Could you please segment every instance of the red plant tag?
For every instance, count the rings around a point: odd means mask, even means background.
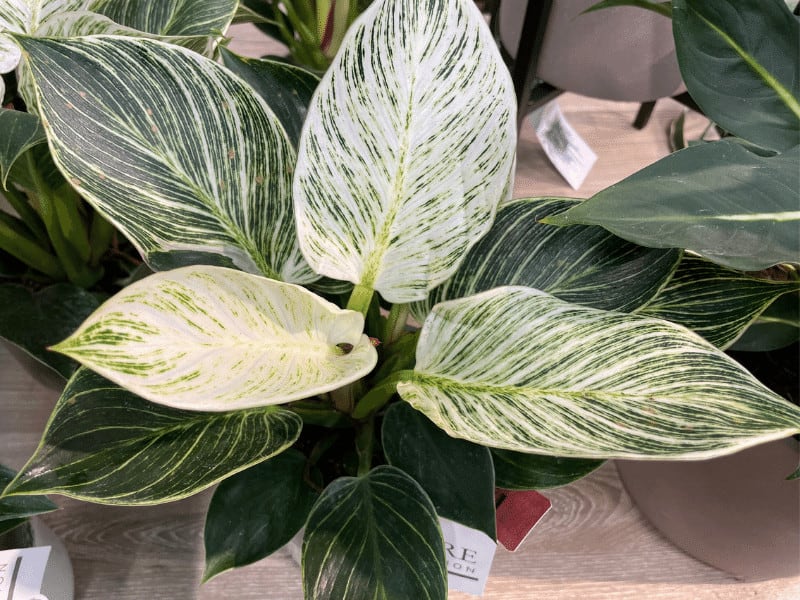
[[[516,491],[497,488],[495,492],[497,539],[508,551],[516,551],[535,526],[551,507],[551,503],[546,497],[535,491]]]

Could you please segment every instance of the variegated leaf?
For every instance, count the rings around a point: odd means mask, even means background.
[[[149,0],[88,0],[87,9],[106,16],[118,23],[141,31],[168,36],[207,36],[214,33],[221,34],[227,29],[231,22],[238,6],[238,0],[160,0],[156,2]]]
[[[34,115],[19,111],[0,108],[0,129],[3,133],[0,143],[0,186],[7,190],[9,172],[18,159],[29,149],[35,146],[46,142],[46,136],[40,120]]]
[[[309,111],[300,144],[294,191],[300,241],[304,254],[317,272],[379,291],[390,302],[406,302],[423,299],[430,289],[451,275],[470,246],[490,228],[497,202],[509,196],[515,148],[516,126],[513,85],[482,15],[472,0],[378,0],[353,24],[336,58],[317,89]]]
[[[631,311],[649,302],[671,276],[680,261],[681,252],[673,249],[648,249],[625,241],[597,226],[561,228],[541,223],[541,219],[568,209],[582,201],[568,198],[526,198],[505,203],[499,208],[491,230],[469,252],[454,275],[431,292],[426,300],[412,305],[412,311],[417,320],[422,321],[435,304],[444,300],[467,296],[499,286],[518,285],[540,289],[569,302],[610,310]]]
[[[302,258],[297,244],[290,193],[295,153],[282,127],[264,102],[247,85],[220,66],[189,51],[154,41],[101,36],[60,41],[22,38],[37,85],[46,128],[56,162],[77,189],[129,237],[154,268],[170,268],[216,255],[218,262],[294,283],[307,283],[317,278]]]
[[[4,35],[5,32],[26,33],[31,19],[29,3],[25,0],[4,0],[0,5],[0,73],[6,73],[12,71],[18,64],[20,57],[20,49],[8,36]],[[0,80],[0,88],[4,85]]]
[[[639,314],[668,320],[688,327],[718,347],[724,349],[731,345],[754,320],[777,298],[786,293],[800,290],[800,281],[776,281],[753,277],[740,272],[725,268],[697,257],[686,256],[668,285],[649,303],[639,310]]]
[[[128,286],[96,310],[70,338],[53,347],[118,384],[151,401],[168,406],[193,410],[217,411],[284,403],[341,387],[367,374],[376,365],[377,353],[363,332],[363,317],[357,312],[342,310],[301,287],[219,267],[195,266],[158,273]]]
[[[227,412],[201,413],[184,411],[156,405],[118,387],[87,369],[80,369],[68,383],[51,416],[36,452],[4,492],[10,497],[55,493],[98,503],[120,505],[148,505],[174,501],[190,496],[232,475],[282,452],[298,439],[303,426],[301,418],[292,411],[272,406]]]
[[[418,341],[416,368],[398,387],[399,394],[449,434],[492,447],[569,457],[698,459],[734,452],[740,449],[800,432],[800,409],[768,390],[734,361],[689,330],[666,321],[572,305],[536,290],[509,286],[439,304],[427,318]]]

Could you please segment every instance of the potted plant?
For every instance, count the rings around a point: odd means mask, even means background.
[[[161,41],[108,36],[55,40],[10,36],[25,52],[57,166],[89,202],[130,237],[156,273],[125,288],[88,317],[75,334],[53,348],[86,364],[70,379],[33,457],[5,490],[3,498],[55,492],[94,502],[141,505],[181,499],[219,482],[205,523],[206,579],[271,554],[304,527],[302,562],[305,593],[310,598],[445,597],[448,585],[440,516],[495,538],[494,485],[534,487],[541,472],[564,483],[609,458],[692,460],[720,456],[800,432],[800,409],[774,394],[705,338],[655,312],[688,269],[726,269],[678,248],[688,246],[713,260],[726,256],[725,236],[706,236],[699,248],[676,227],[662,230],[655,249],[637,245],[593,224],[562,228],[542,220],[577,220],[584,202],[560,198],[511,199],[517,113],[510,79],[480,11],[469,0],[378,0],[354,23],[305,111],[299,91],[311,81],[289,66],[276,85],[276,63],[225,56],[226,67]],[[723,224],[735,220],[750,237],[753,224],[768,222],[774,235],[745,250],[756,268],[796,260],[795,247],[784,243],[798,217],[764,206],[740,209],[739,195],[783,179],[791,155],[762,156],[741,145],[727,145],[716,162],[690,148],[673,156],[689,162],[688,181],[708,180],[701,158],[717,172],[738,172],[740,161],[764,161],[720,201]],[[797,281],[772,282],[737,274],[747,291],[731,313],[706,310],[714,335],[734,338],[774,298],[798,290]],[[689,195],[681,214],[708,210],[713,191]],[[300,137],[289,135],[305,115]],[[735,205],[741,218],[724,218]],[[422,326],[408,329],[410,313]]]
[[[7,202],[0,205],[0,336],[17,358],[41,379],[59,390],[77,367],[76,362],[46,351],[46,347],[68,335],[107,297],[143,273],[142,262],[134,247],[91,205],[84,201],[71,182],[58,171],[50,153],[30,77],[23,66],[18,69],[20,50],[6,38],[0,38],[0,82],[2,142],[0,146],[0,194]],[[65,37],[93,33],[159,37],[202,51],[213,53],[221,34],[233,17],[237,4],[236,0],[221,0],[213,4],[212,15],[198,9],[207,2],[132,3],[127,0],[44,0],[35,8],[25,0],[10,0],[0,5],[0,29],[42,37]]]
[[[735,202],[749,206],[771,206],[771,210],[796,223],[798,203],[798,143],[800,139],[800,90],[793,78],[798,68],[796,46],[800,31],[797,18],[783,2],[708,3],[678,2],[646,6],[672,17],[681,69],[694,98],[729,139],[722,143],[700,144],[704,147],[669,158],[603,192],[582,207],[578,222],[599,222],[636,211],[634,197],[644,189],[666,208],[678,185],[688,194],[719,193],[718,202]],[[641,510],[666,537],[697,558],[743,578],[756,579],[783,577],[800,573],[800,512],[800,487],[784,478],[800,461],[797,437],[773,442],[734,455],[695,463],[618,461],[617,468],[626,487]],[[731,310],[751,283],[797,281],[798,227],[784,240],[796,263],[763,270],[766,264],[749,264],[755,247],[742,242],[743,229],[733,225],[732,214],[725,225],[709,199],[710,216],[699,236],[727,235],[731,241],[727,255],[716,260],[735,269],[714,268],[689,268],[688,258],[658,298],[642,311],[680,322],[696,329],[732,356],[776,392],[798,405],[798,339],[800,332],[800,293],[794,290],[775,299],[748,328],[718,338],[703,315],[698,299],[718,296],[715,311]],[[685,179],[686,168],[675,168],[682,157],[696,159],[699,166],[726,165],[720,180],[707,169],[705,181]],[[731,181],[747,182],[748,171],[766,166],[776,177],[768,184],[734,186]],[[609,227],[634,242],[648,227],[641,222],[639,233],[622,232],[617,222]],[[767,221],[760,228],[759,239],[778,233]],[[647,219],[664,223],[665,211],[657,209]],[[729,150],[750,144],[750,149],[734,157]],[[746,199],[748,188],[760,196]],[[684,230],[692,236],[691,225]]]

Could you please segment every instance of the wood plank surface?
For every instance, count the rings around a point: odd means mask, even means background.
[[[693,559],[669,543],[644,521],[622,486],[612,462],[575,484],[546,492],[554,505],[518,552],[511,553],[499,548],[484,598],[488,600],[643,600],[797,600],[800,596],[800,578],[745,583]],[[254,565],[224,574],[200,587],[203,564],[202,534],[204,514],[210,498],[210,490],[186,500],[156,507],[126,508],[87,504],[55,496],[61,510],[41,518],[64,540],[73,560],[77,600],[292,600],[302,598],[299,569],[285,549]],[[563,112],[600,158],[581,190],[571,190],[547,162],[529,124],[525,125],[519,147],[516,196],[559,195],[585,197],[668,153],[666,127],[683,109],[669,99],[658,104],[650,124],[640,132],[631,127],[637,105],[598,101],[567,94],[559,99]],[[39,384],[0,347],[0,462],[19,469],[35,448],[58,393]],[[249,26],[235,27],[233,49],[254,56],[273,51]],[[705,122],[694,114],[691,127],[698,132]],[[473,596],[452,592],[450,599],[465,600]]]

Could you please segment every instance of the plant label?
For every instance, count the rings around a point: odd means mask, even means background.
[[[495,493],[497,529],[497,540],[510,552],[516,551],[534,527],[551,508],[551,502],[544,496],[535,491],[518,491],[506,490],[498,488]]]
[[[449,589],[461,591],[469,594],[478,596],[482,595],[490,572],[496,549],[496,542],[483,532],[463,525],[459,523],[440,517],[439,519],[444,539],[445,545]]]
[[[561,111],[556,101],[552,101],[543,107],[533,112],[530,117],[536,133],[546,155],[557,170],[572,188],[578,190],[598,158],[593,151],[568,122]]]
[[[16,549],[0,551],[0,600],[47,600],[44,596],[40,595],[42,583],[51,548],[50,546]]]

